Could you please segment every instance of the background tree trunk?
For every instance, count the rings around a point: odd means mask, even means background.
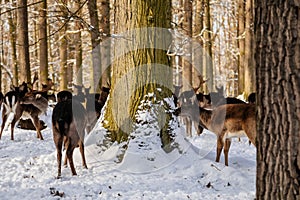
[[[189,54],[190,55],[185,55],[186,58],[190,57],[187,59],[182,58],[183,60],[183,67],[182,65],[183,71],[182,75],[183,85],[183,91],[190,90],[192,86],[193,82],[192,71],[192,47],[189,43],[189,46],[187,46],[185,54]],[[185,36],[191,39],[192,38],[192,34],[193,12],[192,13],[193,9],[192,1],[188,0],[184,0],[184,13],[182,27],[184,31]]]
[[[253,0],[246,0],[246,11],[245,32],[245,47],[244,68],[245,78],[244,76],[245,84],[245,94],[248,96],[251,92],[255,92],[256,91],[255,86],[256,81],[255,76],[255,71],[254,60],[253,47],[254,49],[253,43],[254,39],[253,38],[254,33],[253,32]]]
[[[100,0],[100,8],[99,6],[100,20],[99,27],[100,29],[103,33],[100,49],[101,53],[101,82],[99,82],[99,88],[103,87],[101,86],[109,87],[110,77],[111,68],[110,65],[111,43],[111,40],[109,39],[110,31],[110,1],[108,0]]]
[[[45,84],[47,83],[48,73],[48,52],[47,33],[47,0],[43,0],[40,5],[39,12],[39,50],[40,70],[40,82],[41,84]]]
[[[86,3],[88,4],[88,9],[90,17],[90,23],[92,27],[91,29],[91,33],[92,53],[92,60],[91,81],[91,91],[94,92],[98,90],[98,86],[100,81],[101,73],[102,75],[101,68],[101,62],[100,57],[101,59],[100,44],[99,46],[101,39],[100,41],[99,23],[97,7],[97,1],[95,0],[90,0]]]
[[[76,80],[76,84],[78,85],[82,85],[83,83],[83,79],[82,62],[83,62],[82,55],[82,43],[81,32],[83,28],[81,22],[82,21],[77,20],[75,23],[75,28],[76,32],[74,36],[75,41],[75,64]],[[81,0],[76,0],[75,3],[75,8],[77,12],[77,16],[81,17],[82,12],[81,11]]]
[[[18,23],[17,28],[18,32],[17,36],[18,46],[19,57],[18,57],[20,69],[20,81],[22,82],[24,81],[28,83],[31,82],[30,65],[29,51],[28,30],[28,21],[27,4],[27,0],[18,0],[18,10],[17,17]]]
[[[238,92],[240,95],[243,91],[244,93],[245,83],[245,74],[244,69],[245,49],[245,0],[238,0],[238,28],[237,32],[238,42],[239,53],[238,60]]]
[[[255,22],[256,44],[255,55],[257,78],[257,102],[258,106],[257,115],[257,177],[256,181],[257,187],[257,199],[300,199],[300,142],[299,138],[300,128],[300,44],[300,10],[298,1],[279,1],[268,3],[265,1],[255,0]]]
[[[68,13],[66,9],[67,4],[67,0],[62,0],[60,7],[61,12],[62,16],[62,19],[60,24],[61,30],[59,31],[60,37],[59,58],[60,56],[60,78],[59,76],[60,82],[60,90],[67,90],[68,82],[67,71],[68,73],[68,65],[67,61],[68,57],[68,50],[67,31],[67,21]]]
[[[204,13],[205,11],[204,18],[205,29],[204,36],[205,41],[204,46],[205,51],[204,54],[205,54],[203,58],[203,76],[206,76],[209,80],[207,83],[207,85],[208,91],[205,92],[212,92],[214,89],[214,79],[213,72],[212,53],[212,42],[211,31],[212,33],[211,25],[210,6],[210,1],[208,0],[204,0]]]

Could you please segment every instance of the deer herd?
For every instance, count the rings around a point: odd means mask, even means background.
[[[0,133],[0,140],[4,130],[10,126],[11,140],[14,140],[14,129],[17,123],[21,119],[30,119],[37,133],[37,138],[43,140],[42,131],[42,125],[40,120],[40,116],[46,113],[49,106],[49,101],[55,101],[52,116],[52,125],[53,139],[56,147],[58,168],[57,178],[61,178],[61,170],[62,150],[64,146],[66,153],[64,163],[65,167],[69,163],[73,176],[77,174],[73,162],[73,152],[76,147],[79,147],[82,158],[83,167],[87,168],[84,152],[84,140],[85,132],[89,132],[94,127],[108,96],[110,90],[109,87],[102,87],[100,93],[90,93],[90,88],[84,88],[83,86],[75,85],[76,95],[67,90],[61,91],[56,94],[48,94],[53,84],[49,78],[49,85],[43,85],[42,91],[37,91],[32,89],[37,78],[35,77],[32,83],[27,83],[23,82],[20,86],[11,88],[11,90],[4,95],[0,92],[0,109],[2,109],[2,121]],[[207,129],[216,134],[217,138],[217,147],[216,162],[219,162],[221,152],[224,146],[225,163],[228,167],[228,154],[231,142],[231,138],[247,136],[251,143],[255,145],[256,134],[255,105],[255,93],[249,95],[248,103],[238,99],[230,97],[224,97],[221,90],[207,94],[197,92],[201,86],[205,81],[200,82],[199,87],[186,91],[180,92],[183,86],[174,86],[173,98],[178,116],[186,126],[187,136],[192,136],[192,124],[194,124],[197,134],[200,135],[203,129]]]

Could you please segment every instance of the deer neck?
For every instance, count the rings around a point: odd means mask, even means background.
[[[203,108],[199,107],[199,118],[203,125],[205,125],[209,130],[211,126],[211,122],[212,110],[207,110]]]

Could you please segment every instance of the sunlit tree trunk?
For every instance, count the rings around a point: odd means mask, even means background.
[[[255,74],[254,58],[253,49],[253,40],[254,42],[253,34],[254,36],[253,29],[253,0],[246,0],[246,9],[245,7],[246,12],[245,31],[245,51],[244,64],[244,68],[245,78],[244,76],[245,84],[245,92],[248,96],[251,92],[255,92],[255,81],[256,83]]]
[[[258,200],[271,199],[283,199],[296,200],[300,199],[300,140],[299,136],[300,132],[300,31],[300,6],[298,1],[279,1],[269,2],[265,0],[255,0],[255,30],[256,42],[255,55],[257,79],[257,170],[256,188]]]
[[[138,107],[147,94],[152,93],[156,96],[157,100],[162,100],[163,97],[171,96],[172,82],[172,70],[169,66],[168,58],[165,51],[170,43],[170,36],[168,32],[158,30],[157,28],[165,28],[165,31],[170,27],[171,11],[171,2],[164,0],[150,0],[146,1],[140,0],[129,2],[125,0],[116,1],[115,32],[121,36],[116,42],[114,48],[114,54],[115,58],[112,67],[111,97],[108,102],[105,118],[108,121],[107,128],[111,131],[111,141],[120,141],[127,140],[128,135],[134,127],[132,126],[137,120],[135,115]],[[168,120],[164,119],[157,119],[163,121],[163,126],[158,137],[160,137],[164,148],[169,143],[170,137],[168,134]]]
[[[185,53],[190,55],[185,55],[186,58],[189,57],[190,59],[183,59],[183,72],[182,77],[184,81],[183,82],[183,91],[188,90],[189,90],[193,83],[191,82],[193,81],[192,74],[192,62],[191,64],[192,56],[192,47],[190,43],[186,48],[187,53],[186,51]],[[193,8],[192,1],[188,0],[184,0],[184,12],[183,27],[184,33],[186,37],[191,39],[192,37],[192,27],[193,19],[192,14]]]
[[[239,52],[238,61],[238,93],[240,93],[244,92],[245,84],[245,74],[244,69],[245,49],[245,0],[238,0],[238,27],[237,31],[238,43]]]
[[[81,21],[76,21],[75,24],[76,34],[75,32],[74,38],[76,42],[75,43],[75,66],[76,80],[76,84],[78,85],[82,85],[83,81],[82,64],[83,59],[82,58],[82,39],[81,37],[82,25]],[[76,0],[75,3],[75,8],[77,12],[77,16],[81,17],[81,0]]]
[[[31,82],[30,66],[29,49],[28,30],[28,21],[27,4],[27,0],[18,0],[18,4],[17,21],[18,21],[17,28],[18,31],[17,36],[18,50],[19,54],[18,58],[20,69],[20,79],[19,79],[22,83],[23,81],[27,82]]]
[[[204,13],[205,11],[204,17],[204,21],[205,29],[204,36],[205,40],[204,47],[206,56],[203,57],[203,75],[207,77],[210,81],[207,82],[208,89],[210,92],[213,91],[214,87],[213,69],[212,60],[212,39],[211,32],[212,30],[211,25],[210,6],[210,0],[204,0]]]
[[[60,32],[59,30],[60,40],[59,54],[60,58],[60,71],[59,73],[60,75],[59,79],[60,83],[60,90],[66,90],[68,85],[68,76],[67,78],[68,66],[67,62],[68,56],[68,43],[66,33],[67,35],[67,21],[68,13],[66,9],[67,4],[67,0],[65,0],[61,1],[62,5],[59,6],[61,11],[62,17],[63,19],[60,24],[61,28]]]
[[[48,52],[47,33],[47,0],[43,0],[40,5],[39,12],[39,51],[40,71],[40,83],[45,84],[47,83],[48,73]]]

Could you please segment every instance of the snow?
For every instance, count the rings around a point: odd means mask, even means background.
[[[43,118],[49,127],[42,131],[44,141],[37,140],[35,131],[23,130],[15,127],[14,141],[10,141],[10,131],[4,131],[0,142],[0,199],[19,199],[61,199],[80,199],[171,199],[255,199],[256,150],[253,145],[248,145],[248,138],[241,138],[240,142],[236,139],[232,141],[229,157],[229,166],[224,166],[224,157],[222,153],[220,164],[215,162],[216,136],[207,130],[201,135],[186,139],[184,125],[174,129],[176,136],[174,142],[180,145],[168,154],[160,148],[161,144],[156,135],[160,125],[153,123],[141,123],[131,135],[132,139],[128,143],[128,148],[121,163],[116,161],[116,156],[120,154],[120,145],[115,143],[104,150],[98,145],[99,141],[103,141],[106,131],[98,121],[95,128],[86,138],[86,146],[85,151],[88,169],[83,169],[79,150],[75,149],[74,156],[77,176],[72,176],[69,168],[62,168],[62,179],[56,179],[57,171],[56,151],[52,137],[51,122],[51,108]],[[139,112],[140,120],[144,122],[150,122],[155,121],[154,115],[148,115]]]

